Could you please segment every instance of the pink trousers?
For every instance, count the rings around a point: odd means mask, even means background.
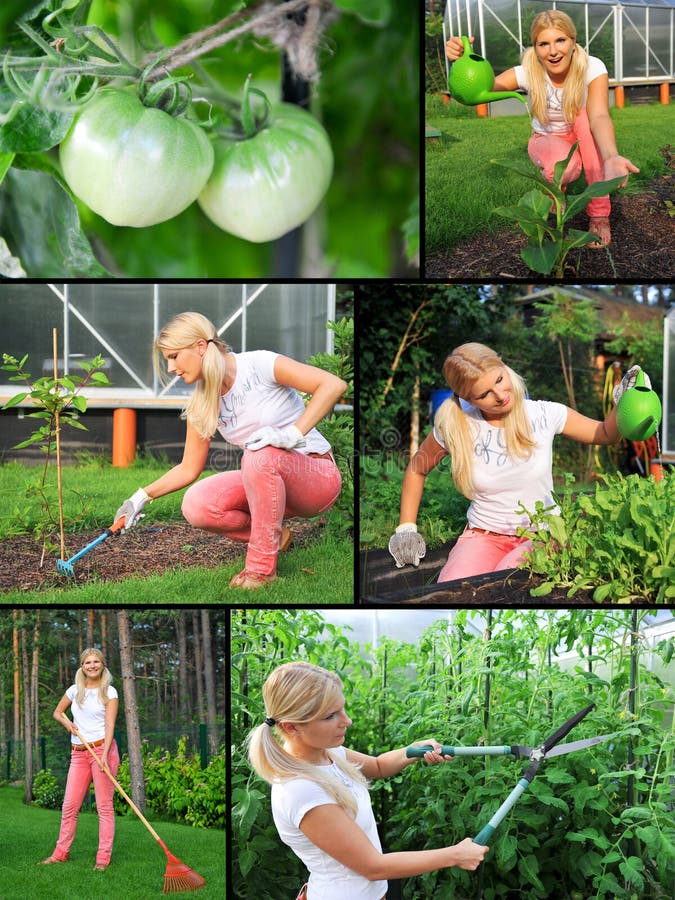
[[[459,538],[449,554],[446,562],[438,578],[438,582],[450,581],[505,569],[516,568],[522,560],[525,553],[533,549],[532,543],[529,539],[512,535],[501,535],[467,528]]]
[[[257,451],[244,450],[240,471],[230,471],[210,476],[194,484],[184,495],[182,511],[187,521],[196,527],[223,534],[231,539],[248,543],[246,558],[246,570],[263,575],[275,575],[283,519],[292,516],[307,518],[317,515],[331,507],[341,491],[341,475],[332,457],[316,457],[272,447],[266,447]]]
[[[87,749],[81,751],[72,750],[63,804],[60,830],[53,857],[63,861],[67,860],[70,848],[75,837],[78,815],[90,785],[93,781],[95,793],[96,807],[99,820],[99,843],[96,858],[96,865],[108,865],[110,861],[115,829],[113,803],[114,787],[108,776],[99,767]],[[112,774],[116,775],[120,764],[119,753],[114,740],[108,753],[108,766]],[[102,755],[103,745],[93,748],[98,757]]]
[[[591,131],[586,109],[581,108],[570,131],[563,134],[533,134],[528,145],[529,156],[548,181],[552,181],[556,163],[566,158],[572,145],[578,141],[579,145],[568,165],[563,177],[564,186],[577,179],[583,168],[587,183],[591,184],[604,179],[604,170],[601,155]],[[608,216],[611,209],[609,195],[591,199],[586,209],[588,217],[601,217]]]

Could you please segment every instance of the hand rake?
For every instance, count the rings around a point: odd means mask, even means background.
[[[163,894],[193,891],[205,886],[206,882],[204,878],[172,854],[130,797],[108,769],[104,767],[104,771],[118,791],[164,851],[167,858],[167,863],[164,878]],[[98,763],[99,758],[78,730],[77,735],[84,745]]]
[[[71,577],[74,576],[74,571],[73,564],[113,534],[124,528],[125,521],[125,517],[121,516],[113,525],[108,528],[98,537],[87,545],[67,561],[60,559],[57,562],[57,569],[60,573]]]
[[[591,704],[570,718],[541,744],[535,748],[524,746],[493,746],[461,747],[441,746],[440,755],[459,756],[482,755],[496,756],[501,755],[512,755],[517,758],[526,757],[531,763],[518,783],[490,820],[473,840],[477,844],[486,845],[498,826],[531,783],[543,760],[590,747],[608,739],[612,735],[603,735],[556,746],[569,732],[577,724],[595,707]],[[411,757],[422,757],[424,753],[434,749],[429,745],[424,746],[411,746],[406,749],[406,756]]]

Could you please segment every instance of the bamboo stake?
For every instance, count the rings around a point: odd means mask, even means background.
[[[57,328],[53,328],[53,352],[54,374],[55,390],[57,397],[55,409],[56,458],[57,464],[57,483],[60,541],[60,559],[65,559],[65,545],[64,526],[62,484],[61,459],[60,434],[60,412],[58,402],[58,395],[59,391],[58,380],[58,332]]]

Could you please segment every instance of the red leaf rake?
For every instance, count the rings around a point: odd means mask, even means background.
[[[106,767],[104,771],[118,791],[164,851],[167,858],[167,863],[164,878],[163,894],[193,891],[205,886],[206,882],[204,878],[172,854],[156,832],[120,784]],[[97,762],[99,762],[99,758],[78,730],[78,737]]]

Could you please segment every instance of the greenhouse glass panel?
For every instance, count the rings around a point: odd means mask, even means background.
[[[104,369],[113,387],[86,391],[102,405],[114,405],[121,399],[144,402],[184,397],[190,390],[178,380],[164,387],[153,366],[152,346],[159,329],[177,313],[191,309],[201,312],[213,322],[220,336],[236,351],[267,348],[301,360],[332,347],[332,334],[325,325],[334,314],[334,285],[296,284],[290,285],[193,283],[189,284],[87,284],[75,283],[66,285],[0,285],[0,309],[4,330],[2,351],[20,357],[29,352],[28,370],[34,376],[53,373],[52,350],[52,328],[58,328],[59,352],[59,372],[78,374],[78,362],[101,354],[105,361]],[[0,384],[18,391],[9,380],[9,373],[0,371]]]

